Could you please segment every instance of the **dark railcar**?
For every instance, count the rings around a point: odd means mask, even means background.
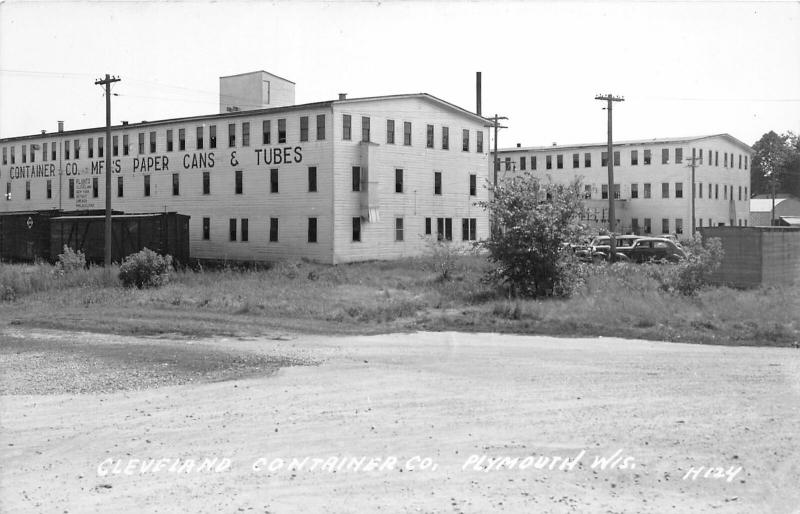
[[[0,213],[0,261],[22,261],[33,262],[37,260],[51,260],[50,227],[50,219],[61,214],[57,209],[53,211],[33,211]]]
[[[189,242],[189,216],[171,212],[148,214],[121,214],[112,216],[112,262],[121,262],[129,255],[146,247],[162,255],[168,254],[172,256],[176,264],[188,264],[190,259]],[[64,245],[84,252],[87,262],[104,263],[104,244],[105,216],[58,216],[50,219],[50,251],[54,257],[63,252]]]

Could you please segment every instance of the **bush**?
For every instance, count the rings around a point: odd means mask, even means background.
[[[695,294],[704,287],[709,285],[711,274],[719,268],[724,253],[721,242],[718,238],[712,238],[703,242],[701,235],[697,232],[693,238],[684,242],[684,248],[687,254],[687,258],[682,260],[674,266],[664,267],[652,266],[651,271],[652,276],[658,280],[662,290],[670,292],[678,292],[684,295],[690,296]]]
[[[126,287],[136,287],[140,289],[146,287],[158,287],[164,285],[169,282],[172,259],[170,255],[162,256],[151,250],[144,248],[142,251],[129,255],[125,260],[120,267],[119,278],[122,283]]]
[[[58,261],[55,266],[55,273],[61,276],[86,269],[86,261],[84,253],[79,250],[77,251],[72,250],[69,246],[64,245],[63,249],[64,253],[58,255]]]
[[[430,237],[424,237],[427,255],[432,261],[432,265],[436,273],[439,280],[446,281],[451,279],[462,257],[469,253],[470,247],[458,244],[451,241],[444,240],[440,240]]]

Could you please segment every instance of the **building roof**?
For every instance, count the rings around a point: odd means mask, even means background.
[[[623,146],[630,146],[652,144],[664,144],[687,143],[695,142],[711,138],[722,137],[739,146],[746,151],[753,152],[752,148],[736,138],[726,133],[720,133],[711,135],[684,137],[660,138],[622,141],[616,141],[612,144],[616,147]],[[563,145],[542,146],[520,147],[516,147],[499,149],[497,153],[506,152],[543,151],[555,151],[569,149],[577,149],[599,147],[607,147],[607,142],[600,143],[575,144]]]
[[[133,129],[160,125],[189,122],[211,121],[221,119],[265,115],[274,115],[279,113],[300,110],[330,108],[334,104],[345,104],[349,103],[412,98],[420,98],[483,123],[488,127],[490,122],[485,118],[427,93],[416,93],[412,94],[401,94],[326,101],[277,107],[184,117],[134,123],[112,125],[110,130]],[[6,138],[0,139],[0,143],[34,139],[39,140],[50,140],[54,137],[87,133],[94,133],[105,130],[105,126],[99,127],[71,130],[66,130],[62,132],[51,132]]]
[[[750,198],[750,212],[772,212],[772,198]],[[786,200],[786,198],[775,198],[775,205],[776,207],[782,202]]]
[[[800,227],[800,216],[781,216],[780,219],[788,225],[791,226],[796,226]]]

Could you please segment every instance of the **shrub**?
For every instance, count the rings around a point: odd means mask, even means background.
[[[437,274],[437,278],[443,281],[450,280],[457,268],[462,257],[469,253],[469,247],[445,240],[440,240],[430,237],[424,237],[427,256],[431,259],[433,268]]]
[[[489,253],[489,260],[495,264],[495,269],[490,275],[494,280],[509,286],[512,294],[532,297],[570,294],[580,281],[580,274],[576,270],[568,243],[575,242],[582,236],[585,230],[580,221],[583,208],[581,185],[578,180],[566,185],[541,182],[528,172],[504,181],[501,185],[489,186],[492,200],[478,203],[489,212],[490,221],[495,229],[491,239],[482,243]]]
[[[684,242],[684,248],[687,254],[687,258],[682,260],[676,265],[662,268],[657,266],[651,267],[651,273],[660,283],[661,289],[670,292],[675,291],[687,296],[694,295],[701,289],[709,284],[712,273],[719,268],[724,253],[721,242],[718,238],[713,238],[703,241],[700,234],[696,233],[693,238]]]
[[[169,282],[170,272],[172,265],[172,258],[170,255],[162,256],[151,250],[144,248],[142,251],[129,255],[120,266],[119,277],[123,285],[127,287],[136,287],[140,289],[146,287],[159,287]]]
[[[61,276],[86,269],[86,261],[84,253],[79,250],[75,251],[67,245],[64,245],[63,250],[64,253],[58,255],[58,260],[55,266],[55,273]]]

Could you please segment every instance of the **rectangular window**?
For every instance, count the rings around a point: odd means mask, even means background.
[[[669,233],[669,219],[667,218],[662,218],[662,226],[661,231],[664,235]]]
[[[395,241],[404,241],[404,222],[403,218],[395,218]]]
[[[442,193],[442,173],[440,172],[434,172],[434,194],[437,195],[441,195]]]
[[[209,128],[209,148],[214,150],[217,146],[217,136],[216,125],[210,125]]]
[[[619,151],[615,151],[613,152],[614,166],[619,166],[620,164],[620,153]]]
[[[536,170],[537,168],[537,156],[531,156],[530,159],[530,166],[531,170]]]
[[[75,188],[74,179],[70,178],[69,181],[68,192],[68,196],[71,200],[75,198]],[[10,193],[10,182],[9,184],[9,195]]]
[[[682,234],[683,232],[683,221],[680,217],[675,220],[675,233],[678,234]],[[677,161],[677,156],[676,159]]]
[[[118,135],[114,135],[113,137],[112,135],[112,156],[118,156],[119,154],[119,148],[118,143],[119,143],[118,139]]]
[[[74,151],[75,157],[74,155],[75,160],[80,158],[80,144],[78,139],[74,140]]]
[[[553,156],[549,155],[547,156],[546,157],[546,169],[548,170],[552,169],[552,157]]]
[[[471,219],[467,218],[463,218],[462,221],[462,240],[465,241],[473,240],[472,238],[471,240],[470,225]]]
[[[278,119],[278,143],[281,144],[286,143],[287,139],[287,134],[286,119]]]
[[[205,170],[202,174],[202,191],[203,195],[209,195],[210,193],[210,172],[206,171]]]
[[[463,129],[462,132],[462,151],[464,151],[468,152],[469,150],[469,130],[467,129]]]
[[[563,156],[564,155],[561,154],[557,155],[557,169],[563,169],[563,160],[564,162]]]
[[[279,169],[270,169],[270,193],[279,193]]]
[[[196,127],[196,148],[201,151],[204,147],[204,131],[203,126],[200,126]]]
[[[749,156],[745,155],[744,160],[744,169],[747,170],[748,168],[748,157]],[[746,221],[745,222],[746,224]]]
[[[71,141],[68,140],[64,141],[64,159],[69,161],[70,157],[70,142]],[[12,159],[12,165],[14,162],[14,147],[12,147],[12,151],[11,155]],[[23,162],[25,162],[24,156],[25,152],[23,150]]]
[[[738,186],[738,201],[741,201],[742,199],[742,186]]]
[[[662,164],[668,164],[669,162],[669,149],[663,148],[661,154],[661,160]]]
[[[651,150],[647,149],[644,150],[643,163],[645,165],[650,165],[652,157],[651,156]]]
[[[426,148],[434,148],[434,126],[430,124],[426,126]]]
[[[361,121],[362,125],[362,142],[370,142],[370,117],[362,117]]]
[[[308,192],[317,192],[317,167],[308,167]]]
[[[472,196],[476,196],[477,190],[477,178],[476,174],[470,174],[469,177],[469,195]]]
[[[271,144],[271,120],[262,120],[262,144],[267,145]]]
[[[584,152],[584,167],[586,168],[590,168],[591,166],[591,154],[590,152],[586,152],[585,154]]]
[[[411,135],[412,130],[412,126],[411,122],[404,122],[404,144],[405,146],[409,146],[412,144]]]
[[[3,165],[7,165],[8,164],[7,155],[7,147],[3,147],[2,152],[2,159]]]
[[[678,164],[682,163],[683,159],[683,149],[681,148],[676,148],[675,151],[675,160],[676,164]]]
[[[726,200],[727,200],[727,185],[724,185],[723,188],[723,199]]]
[[[449,127],[442,127],[442,149],[444,150],[448,150],[449,148]],[[431,136],[431,141],[432,139],[432,134]]]
[[[235,194],[239,195],[243,194],[243,174],[242,170],[235,170]]]
[[[150,175],[144,175],[143,177],[144,189],[144,196],[148,198],[151,194],[150,181],[151,183],[150,177],[151,179]]]
[[[525,156],[521,156],[520,159],[520,170],[522,171],[526,170],[526,158]]]
[[[173,150],[173,130],[169,128],[166,132],[166,146],[167,152],[172,152]]]
[[[718,184],[715,184],[715,199],[719,200],[719,189]]]
[[[476,150],[477,153],[483,153],[483,132],[484,131],[480,130],[476,132],[477,145]]]
[[[620,199],[621,197],[621,189],[620,184],[616,183],[614,185],[614,199]]]
[[[437,218],[437,240],[441,241],[442,240],[444,239],[444,218]]]
[[[510,157],[506,157],[505,160],[505,169],[506,171],[510,171],[511,169],[511,159]]]
[[[708,186],[708,195],[707,193],[708,199],[712,199],[712,184],[709,183]]]
[[[326,136],[325,135],[325,114],[321,114],[316,116],[316,138],[318,141],[325,140]]]
[[[99,139],[98,137],[98,157],[102,158],[103,156],[104,158],[105,143],[104,138],[100,137]],[[76,157],[77,159],[77,154]]]
[[[51,200],[52,196],[52,180],[47,178],[46,183],[46,198]]]
[[[717,151],[715,151],[715,166],[718,167],[719,165],[719,152]]]
[[[361,242],[361,217],[352,217],[352,242]]]
[[[585,185],[584,188],[584,199],[591,199],[592,197],[592,186],[590,185]]]
[[[122,176],[118,176],[117,179],[117,196],[121,198],[124,196],[124,181]]]
[[[387,127],[386,140],[387,144],[395,144],[395,121],[390,119],[391,120],[387,120]]]
[[[178,130],[178,134],[179,151],[185,151],[186,149],[186,130],[182,128]]]
[[[425,221],[425,235],[431,235],[432,233],[432,229],[431,218],[426,216]]]
[[[579,168],[580,166],[580,154],[578,153],[573,153],[572,158],[572,168]]]
[[[173,173],[172,176],[172,195],[174,196],[178,196],[180,191],[179,173]]]
[[[308,116],[300,116],[300,141],[303,142],[308,141],[308,123],[309,119]]]
[[[703,220],[704,219],[700,218],[698,219],[699,225],[699,227],[703,228]]]
[[[403,193],[403,170],[401,169],[395,169],[395,192],[398,193]]]
[[[31,196],[31,185],[30,181],[26,181],[26,200],[30,200]],[[92,179],[95,181],[98,179],[96,178]],[[92,190],[96,191],[96,187]]]
[[[637,199],[638,197],[638,184],[636,183],[632,183],[631,186],[631,198],[633,199]]]
[[[130,145],[129,141],[129,137],[126,133],[123,136],[123,149],[122,147],[123,155],[125,156],[129,155],[129,149]]]
[[[145,135],[143,132],[139,132],[141,133],[138,133],[138,154],[140,155],[144,155],[145,153]]]
[[[93,138],[88,138],[87,143],[88,158],[90,158],[90,159],[94,157],[94,142]]]
[[[205,240],[210,240],[210,218],[206,217],[202,217],[202,239]]]
[[[703,185],[704,184],[700,183],[698,185],[698,194],[699,198],[703,198]]]
[[[631,165],[633,166],[638,165],[638,150],[631,150]]]
[[[317,218],[313,217],[308,219],[308,243],[317,243]]]
[[[228,131],[229,147],[235,147],[236,143],[236,127],[235,123],[232,123],[228,124]]]
[[[13,145],[10,150],[11,164],[15,164],[15,148]],[[68,159],[68,152],[69,154],[68,146],[68,142],[65,142],[65,148],[66,152],[65,159]]]
[[[272,242],[278,242],[279,238],[278,239],[279,231],[279,218],[270,218],[270,222],[269,241]]]
[[[352,176],[351,174],[352,182],[352,191],[357,192],[361,190],[361,168],[355,165],[352,169]]]
[[[450,241],[454,240],[453,239],[452,232],[452,218],[446,218],[444,219],[445,223],[445,231],[444,236],[445,240]]]
[[[30,146],[30,161],[31,163],[35,162],[35,155],[36,145],[32,144]]]
[[[608,199],[609,195],[609,191],[608,186],[607,184],[602,184],[601,187],[601,198],[604,199]]]
[[[649,218],[644,218],[644,233],[649,235],[652,231],[651,224],[651,219]]]
[[[43,161],[47,161],[48,159],[48,144],[47,142],[43,142],[42,147],[43,151],[42,152],[42,159]]]
[[[343,140],[351,140],[351,115],[345,114],[343,116],[343,132],[342,136]]]
[[[631,221],[631,230],[635,236],[640,234],[639,222],[638,218],[632,218]]]
[[[651,198],[651,185],[650,183],[647,183],[643,184],[643,196],[646,200]]]
[[[92,196],[96,199],[99,195],[99,182],[98,177],[93,177],[92,180]]]
[[[241,241],[246,243],[249,239],[249,220],[248,218],[245,218],[241,219]]]
[[[747,199],[748,197],[747,187],[745,185],[744,192],[744,198]]]
[[[742,156],[740,153],[738,156],[738,169],[742,169]]]
[[[726,152],[724,152],[724,167],[728,168],[728,153]]]
[[[683,198],[683,184],[684,183],[680,182],[679,183],[675,183],[675,198]]]
[[[237,220],[233,218],[229,219],[229,240],[232,241],[236,241],[237,237]]]
[[[149,134],[149,153],[155,153],[156,151],[156,132],[152,130]]]
[[[662,198],[669,198],[669,183],[662,183]]]
[[[22,163],[26,163],[27,161],[27,145],[22,145],[21,153]]]
[[[608,152],[601,152],[601,167],[606,167],[608,164]]]

